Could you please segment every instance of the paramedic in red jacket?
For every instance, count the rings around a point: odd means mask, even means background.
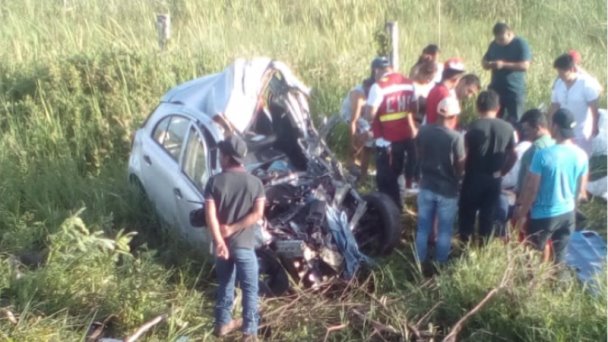
[[[405,170],[406,187],[411,188],[416,175],[416,164],[415,137],[417,133],[417,128],[414,122],[413,113],[415,106],[415,98],[413,82],[401,74],[393,71],[387,59],[379,56],[374,62],[381,67],[377,69],[376,83],[371,87],[363,115],[372,122],[372,130],[373,136],[376,140],[376,165],[377,171],[376,178],[378,190],[390,196],[401,209],[402,206],[398,178]]]

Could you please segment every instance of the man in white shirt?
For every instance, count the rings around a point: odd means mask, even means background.
[[[563,108],[567,109],[574,115],[576,122],[573,141],[590,156],[592,148],[591,139],[598,134],[598,119],[599,115],[598,108],[598,99],[601,91],[601,87],[597,81],[592,77],[585,73],[578,72],[574,59],[570,54],[564,54],[555,59],[554,66],[558,73],[558,78],[555,83],[552,91],[551,100],[551,107],[549,110],[549,119],[558,109]]]

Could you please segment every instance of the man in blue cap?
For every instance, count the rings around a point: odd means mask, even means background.
[[[378,190],[392,197],[398,207],[402,208],[402,203],[398,180],[399,176],[405,172],[406,187],[410,188],[416,177],[416,158],[415,139],[417,132],[417,127],[414,121],[413,114],[416,109],[414,86],[412,81],[400,73],[393,71],[389,61],[384,57],[379,57],[372,62],[372,68],[378,68],[375,73],[376,82],[371,88],[364,111],[364,117],[372,121],[372,133],[376,141],[376,178]]]

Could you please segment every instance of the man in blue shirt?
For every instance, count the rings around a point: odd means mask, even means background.
[[[516,36],[509,26],[505,23],[500,22],[494,25],[493,31],[494,39],[490,44],[482,60],[483,69],[492,71],[491,81],[489,88],[495,91],[499,94],[501,108],[497,117],[507,120],[515,126],[523,112],[525,101],[526,86],[525,79],[525,74],[529,67],[531,58],[531,54],[530,49],[526,41],[520,37]]]
[[[537,151],[534,155],[520,195],[520,203],[516,206],[514,215],[519,227],[525,218],[526,214],[530,209],[530,222],[528,226],[528,235],[536,248],[542,251],[549,237],[553,243],[554,261],[558,263],[563,261],[566,249],[571,233],[575,227],[575,209],[577,199],[585,199],[588,168],[588,163],[586,153],[572,142],[576,122],[572,113],[566,109],[560,109],[554,114],[551,129],[552,135],[556,141],[555,145]]]

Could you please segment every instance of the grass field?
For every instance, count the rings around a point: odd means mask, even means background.
[[[480,60],[491,38],[491,29],[496,20],[505,20],[530,43],[534,59],[527,76],[529,106],[549,103],[550,87],[557,73],[551,68],[554,58],[572,47],[583,54],[582,65],[607,87],[607,10],[605,1],[528,0],[376,1],[352,0],[267,1],[157,0],[0,0],[0,107],[0,341],[83,341],[92,322],[110,317],[108,335],[115,337],[127,336],[148,320],[165,313],[168,319],[144,336],[147,341],[171,341],[187,335],[192,341],[211,340],[214,280],[209,265],[184,253],[178,242],[159,241],[153,235],[160,223],[127,185],[126,167],[131,135],[167,89],[184,81],[225,68],[235,57],[268,56],[285,61],[313,90],[311,102],[316,118],[336,112],[346,91],[367,75],[368,65],[378,49],[374,36],[387,20],[397,20],[400,30],[400,66],[407,71],[427,43],[439,43],[443,57],[460,56],[486,85],[490,74],[481,69]],[[599,287],[592,292],[571,279],[553,279],[552,270],[519,246],[494,243],[487,248],[470,250],[431,281],[423,278],[413,263],[411,240],[415,220],[407,215],[402,246],[359,284],[319,294],[301,288],[288,298],[265,300],[262,305],[268,340],[336,341],[398,339],[440,337],[493,288],[500,289],[490,303],[468,321],[459,335],[463,340],[588,341],[606,340],[606,271],[599,277]],[[582,208],[589,214],[591,227],[606,236],[606,202],[593,201]],[[166,50],[159,51],[155,23],[156,13],[171,13],[172,35]],[[339,153],[345,150],[344,131],[333,132],[331,143]],[[356,311],[368,317],[358,321]],[[605,93],[599,102],[606,107]]]

